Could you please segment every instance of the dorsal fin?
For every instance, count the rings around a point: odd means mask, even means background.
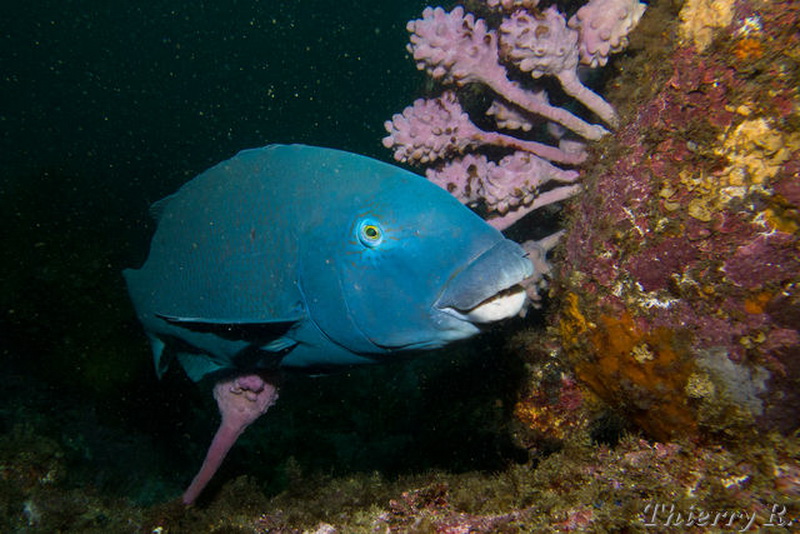
[[[151,205],[149,209],[150,215],[155,221],[159,221],[162,215],[166,209],[173,199],[177,196],[180,191],[179,191],[161,199],[155,202]]]

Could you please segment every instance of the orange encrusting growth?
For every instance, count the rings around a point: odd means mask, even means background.
[[[590,323],[581,312],[577,295],[569,294],[560,324],[561,338],[573,361],[576,378],[597,396],[611,406],[623,409],[632,421],[655,439],[664,440],[680,435],[693,435],[697,426],[696,417],[685,390],[689,377],[695,368],[674,331],[666,328],[642,329],[628,312],[623,312],[618,316],[600,315],[597,325]]]
[[[741,61],[748,60],[753,60],[760,59],[763,55],[763,47],[760,41],[754,38],[743,38],[734,45],[733,53],[737,59]]]

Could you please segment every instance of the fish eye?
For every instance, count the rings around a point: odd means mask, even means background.
[[[358,236],[361,243],[368,247],[374,247],[379,245],[383,239],[383,232],[379,224],[374,221],[368,220],[362,222],[359,226]]]

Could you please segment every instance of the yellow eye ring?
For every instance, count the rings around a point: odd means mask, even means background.
[[[368,247],[374,247],[380,244],[383,239],[383,232],[380,226],[375,221],[365,221],[360,224],[358,233],[359,241],[364,245]]]

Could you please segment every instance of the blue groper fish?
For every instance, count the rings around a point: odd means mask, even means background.
[[[386,163],[343,151],[299,145],[273,145],[244,151],[199,175],[174,194],[153,205],[158,224],[145,265],[124,273],[132,301],[151,343],[158,375],[176,358],[193,381],[210,380],[223,418],[201,469],[183,496],[184,503],[193,503],[214,473],[239,435],[277,399],[277,377],[282,368],[322,373],[344,367],[388,360],[401,351],[430,350],[480,332],[479,325],[512,316],[521,310],[526,296],[519,284],[534,272],[525,252],[443,190],[422,177]]]

